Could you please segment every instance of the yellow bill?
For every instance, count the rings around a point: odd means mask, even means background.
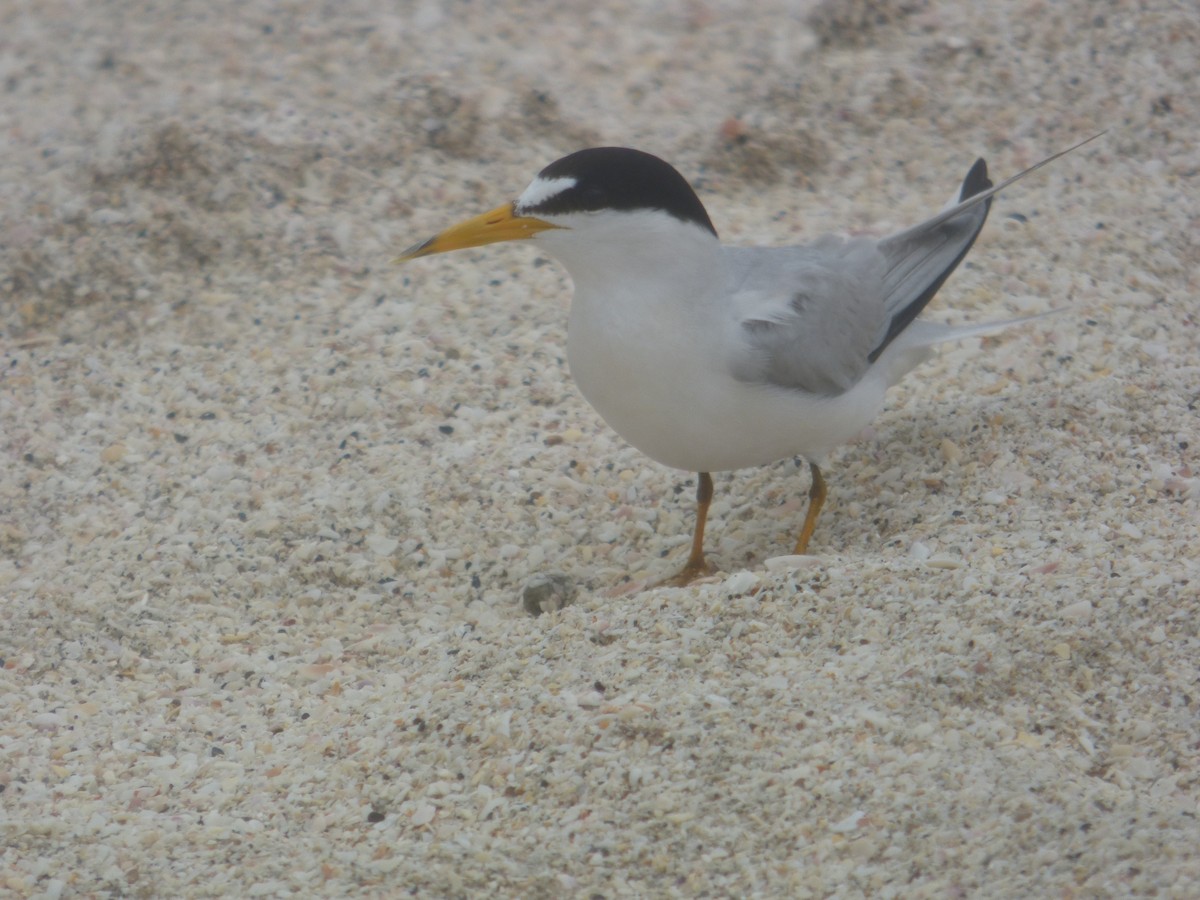
[[[401,263],[416,258],[455,250],[481,246],[498,242],[527,239],[542,231],[561,227],[534,217],[515,215],[513,204],[509,203],[490,211],[452,226],[424,242],[413,246],[404,251],[394,262]]]

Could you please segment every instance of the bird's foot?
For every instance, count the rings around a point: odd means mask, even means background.
[[[703,556],[697,559],[691,557],[681,570],[674,575],[662,580],[649,584],[647,588],[670,587],[684,587],[698,580],[714,574],[718,571],[716,567],[707,561]]]

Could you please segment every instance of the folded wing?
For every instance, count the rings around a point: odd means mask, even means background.
[[[971,168],[957,196],[957,204],[927,222],[884,239],[825,237],[805,247],[733,251],[739,286],[735,295],[744,345],[734,364],[734,375],[743,381],[756,381],[833,396],[851,388],[894,339],[909,326],[966,255],[987,218],[991,197],[978,204],[965,202],[992,187],[982,158]]]

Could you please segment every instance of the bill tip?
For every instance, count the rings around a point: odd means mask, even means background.
[[[431,238],[427,240],[411,246],[405,250],[398,256],[392,260],[393,264],[401,264],[426,254],[434,239]]]

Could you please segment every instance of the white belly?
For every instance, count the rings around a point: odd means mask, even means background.
[[[835,397],[817,397],[791,389],[737,381],[729,372],[729,341],[737,338],[727,329],[739,326],[704,318],[702,307],[692,309],[689,316],[664,317],[661,310],[645,315],[647,307],[624,306],[623,315],[614,314],[620,303],[590,303],[577,295],[572,307],[567,349],[571,372],[585,398],[617,433],[638,449],[662,464],[684,470],[712,472],[758,465],[800,455],[814,462],[858,433],[879,410],[887,384],[869,374],[850,391]]]

